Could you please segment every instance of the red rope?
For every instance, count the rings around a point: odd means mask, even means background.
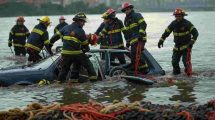
[[[208,120],[215,120],[215,111],[211,111],[213,112],[209,112],[207,116],[208,116]]]
[[[93,106],[89,104],[83,104],[83,105],[79,103],[74,104],[68,105],[67,105],[60,108],[60,110],[72,113],[75,115],[73,116],[75,119],[79,118],[83,120],[117,120],[119,119],[115,118],[116,117],[112,115],[108,115],[100,113],[98,109]]]
[[[185,111],[181,111],[183,112],[177,113],[177,115],[183,115],[186,119],[187,120],[194,120],[192,116],[189,112]]]
[[[192,70],[191,57],[191,48],[188,48],[187,53],[186,66],[186,71],[185,71],[188,76],[191,76],[192,74]]]

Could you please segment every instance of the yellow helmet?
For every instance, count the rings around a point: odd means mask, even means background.
[[[47,16],[43,16],[39,19],[36,19],[43,23],[47,23],[50,24],[51,22],[50,23],[50,18]]]
[[[101,18],[104,18],[102,19],[107,18],[108,15],[106,11],[105,13],[103,13]]]

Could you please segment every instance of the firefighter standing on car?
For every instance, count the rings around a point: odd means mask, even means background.
[[[26,51],[25,46],[26,40],[29,36],[30,35],[29,31],[25,25],[24,26],[25,19],[24,21],[24,17],[21,16],[17,18],[16,21],[16,25],[14,25],[9,34],[9,38],[8,45],[10,48],[13,44],[14,47],[15,55],[19,56],[21,55],[25,56],[26,55]]]
[[[49,53],[52,54],[51,50],[49,49],[50,47],[49,35],[48,34],[47,27],[50,25],[51,21],[50,23],[50,18],[48,16],[44,16],[39,19],[38,18],[39,24],[34,27],[32,31],[26,44],[27,52],[29,55],[28,61],[31,62],[31,61],[36,62],[40,61],[41,57],[42,58],[39,54],[40,52],[43,48],[45,46]]]
[[[185,73],[187,68],[186,61],[188,48],[192,48],[193,45],[197,39],[198,35],[198,31],[197,30],[191,22],[183,18],[187,15],[183,9],[179,8],[178,8],[174,11],[173,15],[175,16],[175,20],[171,22],[169,26],[165,29],[165,31],[160,39],[158,43],[158,47],[160,48],[163,47],[164,40],[169,36],[171,32],[173,32],[175,45],[173,49],[172,62],[173,70],[173,74],[176,75],[181,73],[179,64],[181,56],[182,56],[182,60],[185,67]]]
[[[69,24],[64,21],[66,20],[62,15],[59,19],[59,23],[54,29],[54,34],[60,30],[65,26]]]
[[[135,65],[137,48],[139,43],[143,51],[146,41],[146,29],[147,25],[144,19],[140,13],[136,13],[133,9],[134,6],[131,4],[127,2],[126,2],[122,4],[122,9],[120,10],[126,14],[126,16],[124,22],[126,34],[125,32],[125,37],[127,44],[126,42],[126,47],[130,47],[131,45],[131,61],[135,67]],[[137,70],[143,73],[149,72],[148,71],[148,66],[143,57],[141,53],[140,58],[140,65],[139,63]]]
[[[93,65],[89,59],[89,57],[85,54],[83,53],[89,51],[89,42],[86,37],[85,32],[83,29],[84,24],[85,26],[86,19],[87,19],[85,14],[81,12],[81,13],[76,14],[74,18],[73,19],[74,22],[72,24],[65,27],[58,32],[52,37],[50,41],[52,44],[59,39],[62,38],[63,43],[63,47],[61,53],[62,56],[61,69],[57,80],[61,82],[65,82],[66,78],[67,75],[70,69],[70,66],[73,64],[79,64],[80,66],[84,66],[87,70],[90,82],[91,80],[92,82],[97,80],[97,76],[95,71],[93,67]]]
[[[99,33],[100,38],[105,38],[105,36],[107,36],[109,45],[108,48],[111,49],[124,49],[124,45],[122,36],[122,32],[124,32],[124,27],[123,22],[116,17],[116,12],[115,10],[110,8],[110,9],[107,10],[106,13],[103,14],[102,18],[106,20],[106,23],[103,29],[100,33],[100,35]],[[120,64],[124,64],[126,63],[124,55],[119,53],[114,53],[112,54],[111,55],[111,60],[114,60],[115,57],[119,60]]]

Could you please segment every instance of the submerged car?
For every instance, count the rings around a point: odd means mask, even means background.
[[[56,80],[60,70],[61,69],[59,63],[60,65],[61,60],[60,53],[58,53],[43,60],[37,63],[31,65],[25,66],[19,66],[12,68],[5,68],[0,70],[0,86],[8,86],[16,84],[17,85],[26,85],[35,84],[42,80],[46,80],[51,82],[54,80]],[[130,53],[128,50],[105,49],[104,49],[93,49],[86,53],[89,57],[92,63],[96,72],[99,77],[99,79],[103,80],[106,79],[106,76],[123,76],[127,79],[133,79],[134,77],[134,71],[131,70],[126,67],[131,64]],[[145,49],[143,53],[142,53],[149,67],[149,70],[147,74],[152,74],[152,75],[156,74],[163,75],[165,74],[165,72],[157,62],[147,50]],[[110,61],[110,57],[112,53],[119,53],[124,55],[126,60],[126,64],[120,64],[118,60],[117,59],[111,60]],[[80,74],[80,79],[88,80],[87,79],[87,74],[85,69],[81,69]],[[71,78],[70,77],[68,73],[67,79]],[[104,54],[104,57],[100,56]]]

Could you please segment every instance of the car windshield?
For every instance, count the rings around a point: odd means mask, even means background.
[[[30,66],[31,68],[36,69],[47,69],[50,65],[51,67],[51,65],[60,55],[57,54],[57,55],[52,56],[41,61],[37,63]]]

